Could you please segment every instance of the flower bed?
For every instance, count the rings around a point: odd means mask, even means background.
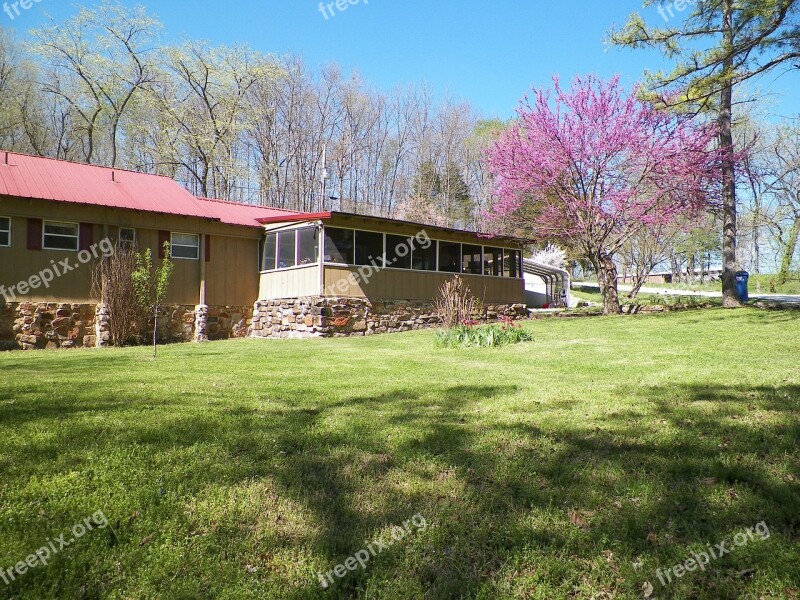
[[[512,319],[504,317],[499,324],[494,324],[482,326],[478,326],[478,322],[473,320],[464,320],[457,326],[437,333],[436,342],[438,346],[448,348],[485,347],[488,348],[533,341],[533,336],[519,325],[514,323]]]

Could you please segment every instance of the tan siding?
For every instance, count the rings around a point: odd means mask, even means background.
[[[65,203],[21,200],[16,198],[0,197],[0,216],[12,217],[12,248],[0,248],[0,284],[7,288],[29,278],[58,261],[68,258],[75,263],[78,253],[46,250],[38,251],[27,251],[27,218],[95,224],[93,240],[97,244],[106,234],[115,238],[120,226],[135,228],[139,249],[150,248],[154,256],[154,262],[158,264],[158,230],[212,235],[211,261],[206,264],[207,290],[207,302],[217,305],[250,305],[257,300],[259,275],[257,262],[258,244],[263,232],[260,228],[238,227],[201,219]],[[91,265],[84,265],[53,282],[48,290],[41,288],[23,296],[18,296],[16,301],[80,302],[97,301],[91,297]],[[177,260],[168,298],[168,302],[192,305],[199,303],[200,261]]]
[[[380,300],[431,300],[436,296],[440,286],[455,275],[445,273],[386,269],[372,275],[366,283],[352,285],[357,280],[358,269],[354,267],[325,266],[325,291],[328,296],[367,298],[373,301]],[[474,295],[488,303],[520,303],[524,301],[524,281],[520,279],[488,277],[472,275],[461,275]]]
[[[8,290],[20,282],[29,280],[31,276],[37,275],[46,269],[56,269],[59,273],[65,270],[60,263],[64,260],[68,260],[71,267],[78,265],[78,252],[48,250],[34,251],[27,251],[27,218],[11,217],[12,225],[12,243],[10,248],[4,247],[0,248],[0,284]],[[75,303],[84,301],[90,297],[91,283],[91,266],[87,264],[66,272],[60,277],[55,277],[48,287],[42,286],[25,295],[17,293],[17,301],[33,299],[52,302],[57,301]],[[99,228],[95,227],[94,240],[98,241]],[[0,205],[0,216],[8,216],[3,210]]]
[[[262,273],[261,277],[259,299],[264,300],[290,298],[319,295],[319,265],[313,265],[309,267]]]
[[[257,296],[259,281],[258,262],[257,258],[258,250],[258,243],[251,240],[211,236],[211,260],[206,263],[207,289],[207,304],[212,305],[248,305],[253,303]]]

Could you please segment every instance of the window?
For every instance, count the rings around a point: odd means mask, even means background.
[[[271,233],[266,236],[264,244],[262,258],[262,270],[266,271],[276,269],[277,251],[277,234]]]
[[[172,258],[192,260],[199,260],[200,254],[200,234],[171,233],[170,253]]]
[[[278,269],[282,269],[292,267],[296,265],[296,230],[278,232]]]
[[[519,277],[518,273],[520,252],[515,250],[509,250],[505,250],[504,263],[504,268],[503,270],[504,276],[515,278]]]
[[[483,273],[482,256],[482,247],[464,244],[462,247],[462,255],[463,273],[480,275]]]
[[[0,247],[9,247],[11,244],[11,223],[10,218],[4,217],[0,217]]]
[[[412,265],[411,257],[413,240],[406,237],[386,234],[386,266],[401,269],[410,269]]]
[[[297,265],[305,265],[318,262],[319,258],[319,231],[317,227],[310,227],[297,230]]]
[[[449,242],[439,242],[439,271],[454,273],[461,273],[461,244]]]
[[[375,264],[383,267],[383,258],[384,250],[383,246],[384,240],[384,235],[379,233],[360,231],[355,231],[355,265],[368,265]]]
[[[43,249],[58,250],[77,251],[79,247],[79,225],[76,223],[71,223],[49,222],[45,221],[43,225]]]
[[[502,276],[503,272],[502,266],[503,264],[503,249],[486,247],[484,257],[484,275],[498,276]]]
[[[130,247],[135,245],[136,239],[136,230],[133,228],[120,227],[119,232],[119,241],[121,246],[125,246]]]
[[[354,231],[345,229],[333,228],[325,227],[325,261],[334,263],[345,264],[354,264]]]
[[[437,252],[438,242],[433,240],[428,248],[414,247],[412,255],[412,269],[426,271],[437,271]]]

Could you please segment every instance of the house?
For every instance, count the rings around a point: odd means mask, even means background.
[[[199,340],[251,335],[255,337],[316,337],[404,331],[436,323],[432,302],[441,283],[460,273],[484,304],[486,317],[523,315],[522,240],[380,218],[333,212],[312,214],[195,197],[170,178],[7,152],[0,153],[0,342],[28,349],[104,345],[108,340],[108,311],[92,284],[93,266],[121,242],[152,249],[155,259],[163,258],[163,242],[170,242],[175,269],[168,294],[164,336],[174,339]]]
[[[692,278],[693,283],[706,279],[711,282],[721,281],[723,270],[723,266],[708,266],[695,269]],[[646,277],[645,284],[672,284],[675,276],[674,272],[670,270],[661,270],[652,272]],[[622,284],[634,283],[635,279],[635,275],[623,272],[618,275],[618,282]],[[688,271],[680,273],[680,277],[685,277],[688,273]]]

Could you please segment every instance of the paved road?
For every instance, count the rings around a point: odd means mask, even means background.
[[[714,297],[718,298],[722,296],[722,292],[699,291],[683,290],[667,288],[653,287],[642,287],[639,293],[683,296]],[[751,299],[785,303],[800,303],[800,295],[755,294],[750,294]],[[588,282],[574,282],[573,287],[578,288],[583,287],[599,289],[599,284]],[[618,290],[627,292],[631,290],[633,286],[627,285],[619,285]]]

